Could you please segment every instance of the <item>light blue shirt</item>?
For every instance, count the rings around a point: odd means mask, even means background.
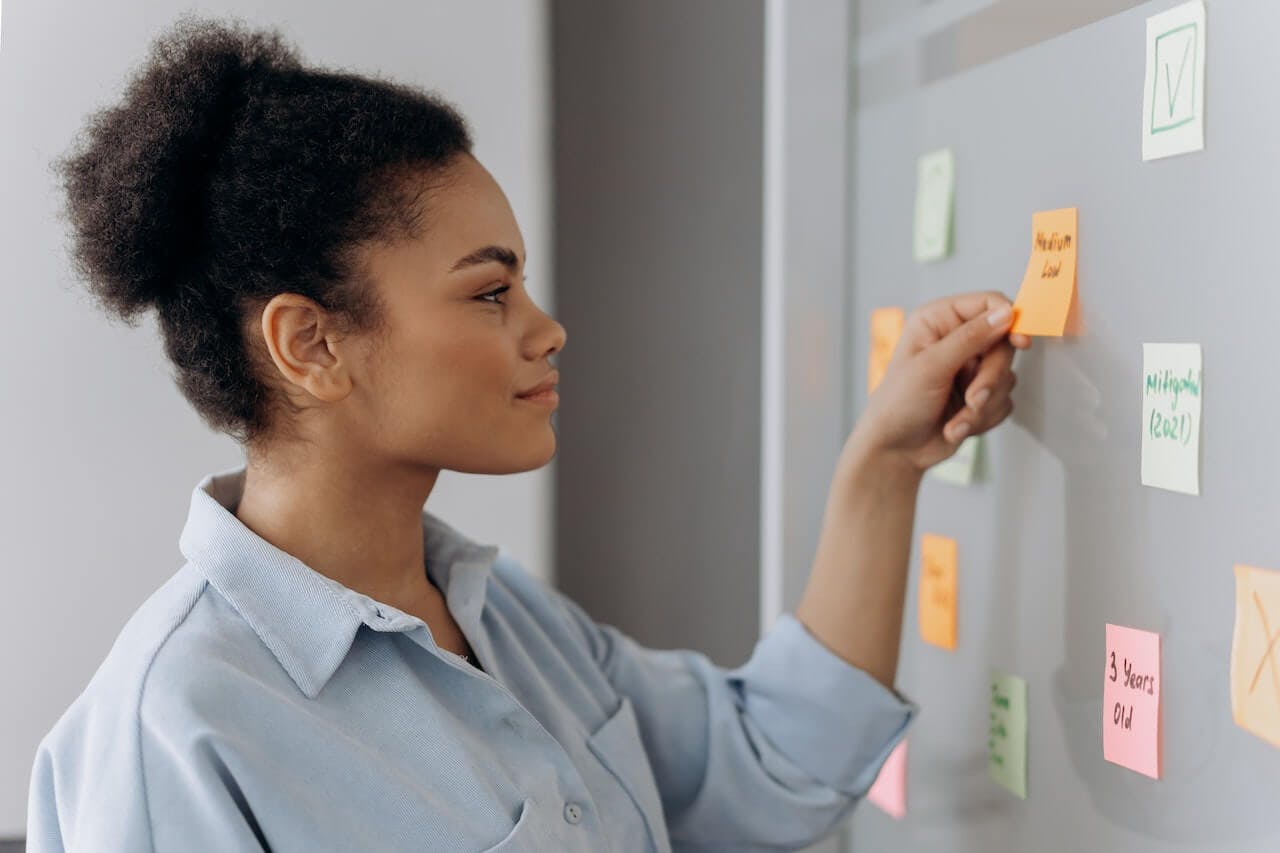
[[[864,794],[915,712],[916,707],[821,645],[791,614],[784,614],[737,670],[720,669],[700,652],[644,648],[527,572],[496,546],[478,545],[424,509],[425,567],[487,673],[437,646],[424,621],[330,580],[250,531],[234,515],[244,483],[244,466],[205,477],[194,490],[180,545],[187,562],[130,617],[95,675],[38,746],[30,787],[27,851],[124,851],[566,851],[772,850],[800,848],[828,833]]]

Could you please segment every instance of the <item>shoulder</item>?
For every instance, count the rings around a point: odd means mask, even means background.
[[[71,764],[101,754],[103,738],[136,745],[144,715],[157,706],[166,712],[150,714],[149,725],[175,726],[185,722],[171,713],[175,702],[191,707],[203,695],[224,695],[230,679],[241,678],[269,653],[252,631],[191,563],[187,563],[146,599],[124,624],[104,659],[87,684],[40,742],[54,759]]]
[[[148,833],[139,739],[139,710],[149,672],[161,651],[188,618],[206,591],[206,580],[188,563],[148,597],[123,625],[106,656],[85,687],[60,716],[38,745],[30,788],[29,819],[32,844],[54,846],[51,839],[59,837],[69,845],[88,839],[113,839],[124,847],[144,841]]]
[[[160,651],[179,626],[184,622],[205,590],[207,582],[190,564],[186,564],[149,596],[124,624],[105,657],[86,686],[57,721],[45,740],[53,745],[68,739],[73,730],[92,721],[101,725],[105,716],[124,717],[132,709],[136,709],[149,669]]]

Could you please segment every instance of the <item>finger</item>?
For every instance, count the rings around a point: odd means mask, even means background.
[[[979,413],[1007,374],[1011,375],[1011,368],[1014,352],[1013,346],[1006,341],[998,344],[982,359],[977,371],[965,389],[965,403]]]
[[[990,311],[981,313],[954,329],[943,338],[925,349],[922,354],[937,374],[945,374],[948,380],[952,379],[970,357],[983,356],[996,345],[1006,338],[1013,319],[1010,305],[1003,304]]]
[[[989,429],[1004,419],[1002,413],[1006,404],[1010,400],[1012,391],[1016,385],[1017,377],[1011,370],[1002,376],[991,390],[991,394],[982,407],[974,412],[977,417],[977,421],[973,428],[976,431]]]
[[[1011,301],[1003,294],[997,291],[981,291],[940,298],[921,306],[917,309],[921,322],[927,333],[922,340],[916,341],[918,349],[940,340],[965,323],[978,316],[1006,305],[1012,307]]]
[[[1005,396],[1003,400],[993,405],[991,412],[985,417],[975,415],[973,411],[966,407],[955,414],[943,427],[943,439],[953,445],[957,445],[967,437],[984,433],[995,427],[1009,416],[1013,409],[1013,400]]]
[[[1003,402],[993,415],[988,418],[980,431],[985,432],[991,430],[1006,420],[1011,414],[1014,408],[1014,401],[1010,398],[1005,398]]]
[[[981,362],[979,356],[970,359],[954,376],[951,389],[951,404],[952,410],[957,409],[966,405],[965,393],[976,376]]]
[[[960,409],[944,426],[942,432],[944,440],[953,445],[957,445],[974,432],[979,425],[977,416],[968,407]]]
[[[1029,349],[1031,345],[1032,341],[1030,336],[1020,333],[1014,333],[1009,336],[1010,343],[1017,349]]]

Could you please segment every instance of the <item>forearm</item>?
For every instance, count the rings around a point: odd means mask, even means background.
[[[849,663],[860,668],[891,689],[896,675],[913,523],[922,472],[904,459],[871,449],[855,432],[844,448],[831,483],[815,559],[807,585],[794,615],[817,639]]]

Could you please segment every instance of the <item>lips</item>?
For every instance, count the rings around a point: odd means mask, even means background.
[[[559,380],[559,373],[554,371],[542,381],[536,385],[518,394],[519,397],[527,397],[535,395],[541,392],[554,389],[557,385]]]

